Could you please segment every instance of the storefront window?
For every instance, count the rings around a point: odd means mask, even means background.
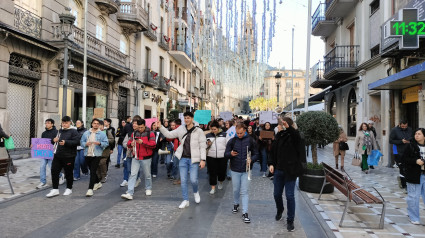
[[[348,136],[356,136],[357,129],[356,126],[356,116],[357,110],[356,112],[357,103],[356,94],[354,89],[352,89],[349,94],[348,103]]]

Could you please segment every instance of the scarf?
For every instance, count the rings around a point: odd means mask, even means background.
[[[364,135],[363,148],[361,149],[366,150],[367,148],[367,151],[371,151],[372,149],[372,140],[370,135],[368,131],[363,131]]]
[[[96,133],[101,130],[99,129],[95,131],[92,129],[90,129],[90,135],[88,136],[88,140],[86,141],[91,142],[96,142]],[[88,151],[87,156],[92,157],[94,157],[95,156],[94,151],[96,145],[95,144],[91,144],[88,149]]]

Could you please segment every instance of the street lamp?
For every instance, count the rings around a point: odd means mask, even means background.
[[[61,32],[64,42],[64,73],[63,78],[61,83],[63,86],[63,97],[62,112],[62,116],[66,116],[67,112],[67,87],[69,82],[68,81],[68,48],[67,44],[68,42],[68,38],[73,32],[73,25],[75,20],[75,16],[70,13],[71,9],[69,7],[65,7],[65,13],[59,14],[59,18],[61,23],[60,28]]]
[[[278,72],[277,73],[275,76],[276,80],[277,92],[277,105],[279,108],[279,93],[280,95],[279,91],[280,83],[280,79],[282,76],[282,74]]]
[[[203,93],[205,90],[203,86],[202,85],[200,89],[201,93],[201,110],[203,110]]]

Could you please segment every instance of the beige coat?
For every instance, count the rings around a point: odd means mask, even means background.
[[[364,131],[358,131],[357,134],[354,147],[355,151],[356,152],[361,155],[363,155],[365,152],[362,147],[363,147],[364,137],[365,136],[363,132]],[[368,131],[369,135],[370,133],[372,144],[372,149],[378,149],[377,145],[376,140],[372,131]],[[367,154],[368,156],[371,152],[371,150],[369,150],[368,149]]]
[[[339,138],[333,143],[333,152],[334,156],[337,156],[341,154],[343,156],[345,156],[345,150],[339,150],[339,142],[347,142],[348,140],[348,139],[345,132],[341,131]]]

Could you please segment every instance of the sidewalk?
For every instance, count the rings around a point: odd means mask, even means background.
[[[364,229],[342,228],[338,226],[345,206],[346,197],[337,189],[331,194],[323,194],[321,200],[316,200],[320,194],[306,193],[311,202],[334,233],[336,237],[425,237],[425,215],[423,202],[420,203],[422,225],[415,225],[411,224],[407,215],[407,205],[405,199],[407,195],[404,189],[400,189],[397,181],[398,169],[381,166],[375,166],[375,170],[369,170],[369,174],[362,173],[360,168],[350,165],[354,152],[352,150],[347,152],[345,159],[345,170],[355,183],[376,195],[372,187],[375,187],[381,194],[387,202],[384,229]],[[365,226],[365,223],[374,226],[379,223],[379,216],[382,206],[378,205],[363,205],[355,206],[355,203],[351,203],[349,210],[344,221],[344,225],[356,225]],[[331,166],[335,166],[332,145],[328,145],[323,149],[318,149],[318,157],[319,163],[323,161]],[[307,161],[311,161],[311,155]]]

